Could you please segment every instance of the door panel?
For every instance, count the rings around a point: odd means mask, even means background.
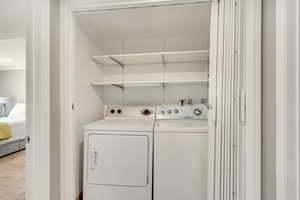
[[[155,135],[154,146],[154,199],[159,200],[201,200],[207,199],[207,173],[208,137],[207,133],[158,133]]]
[[[89,146],[88,169],[88,182],[91,184],[112,185],[127,186],[138,186],[140,187],[148,185],[148,174],[149,152],[149,140],[147,136],[135,135],[91,135],[89,138]]]

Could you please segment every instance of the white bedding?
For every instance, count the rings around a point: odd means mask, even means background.
[[[19,118],[12,118],[8,117],[6,118],[0,118],[0,122],[4,122],[9,124],[11,126],[12,130],[12,134],[13,136],[9,138],[4,140],[0,140],[0,145],[1,145],[15,141],[23,139],[26,137],[26,126],[25,119]]]

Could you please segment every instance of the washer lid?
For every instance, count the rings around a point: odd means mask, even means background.
[[[144,131],[149,132],[153,132],[154,123],[154,119],[148,119],[128,118],[121,118],[115,119],[103,119],[85,126],[85,130],[108,131],[106,130],[113,131],[137,131],[142,132]]]
[[[172,133],[170,132],[176,133],[180,132],[195,133],[207,133],[208,131],[208,121],[206,120],[158,120],[156,123],[154,131],[154,133],[159,132],[165,132]]]

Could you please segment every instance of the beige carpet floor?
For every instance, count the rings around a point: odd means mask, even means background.
[[[3,200],[25,200],[25,151],[22,151],[2,158],[0,158],[0,199]]]

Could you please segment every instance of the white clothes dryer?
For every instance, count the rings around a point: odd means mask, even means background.
[[[84,167],[84,200],[152,200],[152,187],[153,131],[155,119],[155,108],[151,107],[122,107],[108,106],[106,109],[106,115],[104,119],[88,125],[85,128]]]

